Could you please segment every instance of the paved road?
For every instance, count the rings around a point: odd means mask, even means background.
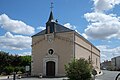
[[[120,72],[114,71],[103,71],[103,75],[96,77],[96,80],[115,80],[115,76],[116,77],[119,72],[120,74]],[[23,78],[21,79],[15,79],[18,80],[62,80],[66,78],[41,78],[43,79],[37,78]],[[4,78],[0,77],[0,80],[14,80],[12,79],[7,79],[7,77],[2,77]]]
[[[96,77],[97,80],[115,80],[115,76],[116,77],[119,72],[120,74],[120,72],[116,71],[103,71],[103,75]]]
[[[67,79],[65,77],[63,78],[41,78],[43,79],[37,78],[27,78],[15,79],[18,80],[60,80]],[[5,77],[0,77],[0,80],[13,80],[13,78],[9,77],[11,78],[7,79],[6,75]]]

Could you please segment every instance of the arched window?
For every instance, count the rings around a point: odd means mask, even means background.
[[[51,55],[54,53],[53,49],[49,49],[48,53]]]

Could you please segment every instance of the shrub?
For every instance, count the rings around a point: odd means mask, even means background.
[[[73,60],[69,63],[67,64],[69,65],[65,65],[66,76],[71,80],[90,80],[91,79],[91,75],[92,67],[89,61],[86,60],[82,58],[78,60],[76,59],[77,60]]]

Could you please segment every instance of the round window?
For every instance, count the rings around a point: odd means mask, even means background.
[[[52,50],[54,49],[49,49],[48,53],[51,55],[52,55],[54,51]]]

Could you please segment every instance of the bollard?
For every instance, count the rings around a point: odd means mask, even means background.
[[[9,79],[9,74],[7,78]]]
[[[17,73],[13,72],[13,80],[17,79],[16,78],[16,74]]]

